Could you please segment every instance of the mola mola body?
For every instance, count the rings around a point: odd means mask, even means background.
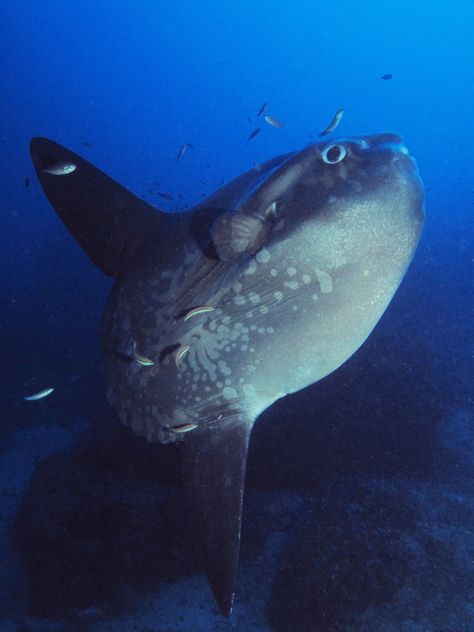
[[[95,264],[116,279],[103,316],[101,336],[108,398],[123,423],[149,441],[182,442],[183,479],[198,552],[221,611],[230,614],[235,594],[247,449],[253,424],[261,412],[279,398],[313,384],[335,370],[361,346],[382,315],[400,283],[413,256],[424,223],[423,188],[415,164],[399,137],[391,133],[314,143],[299,151],[279,156],[243,174],[189,211],[169,214],[151,207],[74,153],[43,137],[31,140],[31,155],[40,181],[55,210]],[[62,163],[74,165],[75,169],[58,177],[48,166]]]

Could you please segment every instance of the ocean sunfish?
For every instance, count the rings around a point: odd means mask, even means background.
[[[363,344],[390,302],[414,254],[424,222],[423,189],[416,165],[398,135],[386,133],[313,143],[300,150],[278,156],[241,175],[186,212],[168,213],[150,206],[76,154],[50,140],[36,137],[31,142],[31,155],[39,181],[56,212],[96,266],[115,280],[102,321],[101,339],[108,398],[123,424],[151,442],[180,442],[184,485],[198,552],[221,612],[229,616],[234,600],[239,550],[246,459],[251,430],[258,416],[276,400],[324,378],[342,364]],[[67,178],[55,178],[48,166],[62,163],[76,165]]]

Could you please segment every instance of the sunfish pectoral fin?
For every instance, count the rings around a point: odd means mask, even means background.
[[[166,215],[137,197],[90,163],[66,148],[48,139],[36,137],[31,140],[30,149],[31,156],[39,180],[50,202],[63,222],[80,244],[86,253],[102,272],[111,276],[118,276],[150,237],[158,231],[163,225]]]
[[[242,415],[202,427],[186,436],[182,450],[183,477],[190,516],[192,536],[195,540],[195,545],[220,610],[223,615],[229,616],[232,609],[235,592],[240,543],[242,509],[246,464],[248,447],[253,421]]]
[[[267,241],[272,227],[270,223],[256,216],[246,214],[239,211],[226,212],[218,216],[211,229],[211,237],[218,256],[221,261],[233,261],[238,259],[244,255],[252,255],[259,251]]]

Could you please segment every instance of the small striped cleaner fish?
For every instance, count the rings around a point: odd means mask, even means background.
[[[180,368],[180,363],[183,358],[188,351],[190,350],[190,346],[188,345],[181,345],[177,350],[175,354],[175,361],[177,368]]]
[[[339,109],[336,113],[328,127],[322,132],[318,136],[323,136],[329,134],[336,129],[336,128],[339,124],[342,118],[344,113],[344,109]]]
[[[46,167],[42,169],[42,171],[53,175],[66,175],[74,172],[77,168],[75,164],[63,161]]]
[[[174,427],[170,427],[169,430],[174,433],[177,434],[183,434],[196,429],[199,425],[194,423],[189,423],[181,426]]]
[[[186,314],[183,319],[185,322],[194,316],[211,312],[215,311],[215,308],[211,306],[202,306],[190,309]]]
[[[42,399],[50,395],[54,390],[54,388],[48,388],[29,396],[25,396],[22,398],[26,401],[37,401]]]
[[[137,363],[138,364],[145,367],[152,366],[156,363],[147,357],[140,354],[136,351],[136,343],[134,343],[133,348],[133,352],[132,352],[134,359]]]

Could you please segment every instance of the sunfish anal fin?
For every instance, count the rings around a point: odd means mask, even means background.
[[[192,532],[198,554],[202,563],[221,613],[226,616],[230,615],[234,601],[240,544],[242,507],[248,446],[253,422],[243,416],[235,417],[212,424],[187,435],[182,450],[182,462],[184,486],[187,498]]]

